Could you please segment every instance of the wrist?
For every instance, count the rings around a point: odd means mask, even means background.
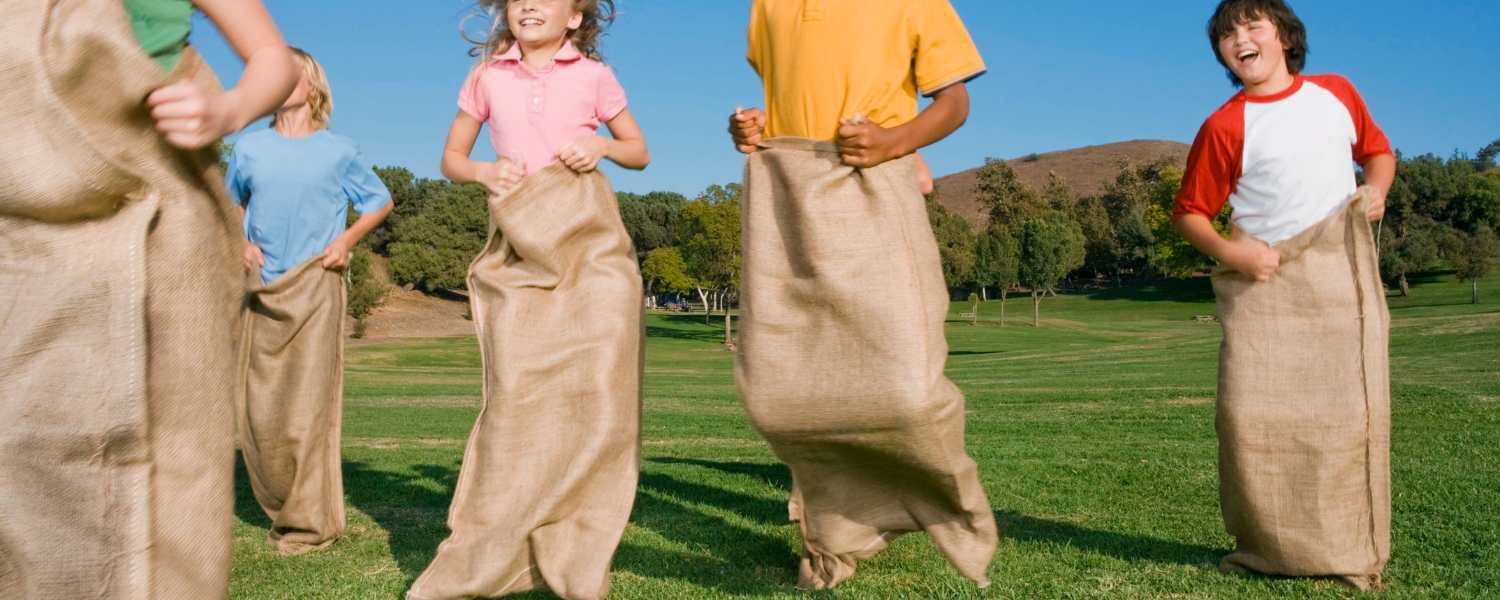
[[[888,146],[891,150],[893,159],[916,153],[920,148],[915,140],[908,123],[892,128],[886,130],[889,140]]]
[[[236,132],[247,127],[257,116],[244,114],[242,98],[244,94],[237,88],[220,92],[211,97],[210,102],[218,103],[221,111],[227,117],[225,125],[228,129],[220,137]]]

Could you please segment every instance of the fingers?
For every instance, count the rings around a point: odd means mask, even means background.
[[[181,100],[192,97],[196,94],[197,88],[191,84],[186,82],[180,82],[165,86],[156,90],[149,95],[146,100],[147,106],[153,108],[160,105]]]
[[[760,109],[756,108],[745,109],[741,107],[736,107],[735,112],[731,115],[728,130],[734,142],[736,149],[742,153],[749,154],[757,150],[762,140],[763,131],[766,124],[766,116]]]

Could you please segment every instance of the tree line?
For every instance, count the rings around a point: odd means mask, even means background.
[[[1054,174],[1039,190],[1026,185],[1006,162],[987,158],[970,193],[984,212],[984,225],[977,227],[928,197],[927,212],[938,244],[945,280],[954,297],[999,298],[1003,317],[1006,299],[1015,292],[1030,295],[1035,325],[1043,298],[1060,289],[1102,288],[1146,280],[1185,277],[1205,272],[1213,266],[1175,231],[1170,215],[1183,173],[1173,161],[1120,165],[1115,178],[1098,194],[1080,195]],[[1411,275],[1441,268],[1453,269],[1461,280],[1473,284],[1473,302],[1478,302],[1478,283],[1500,260],[1500,171],[1496,165],[1500,139],[1473,155],[1401,157],[1397,179],[1389,194],[1386,218],[1378,225],[1382,271],[1392,289],[1409,295]],[[650,308],[698,308],[708,320],[715,312],[724,315],[728,342],[730,309],[737,301],[740,282],[740,184],[711,185],[691,198],[674,192],[618,193],[621,220],[635,244]],[[404,167],[376,167],[377,174],[391,190],[396,203],[392,215],[362,242],[351,267],[350,313],[357,318],[357,331],[383,292],[370,274],[372,255],[386,256],[394,282],[430,293],[464,289],[468,265],[484,244],[488,231],[487,192],[482,186],[418,177]],[[1227,208],[1214,225],[1228,233]]]

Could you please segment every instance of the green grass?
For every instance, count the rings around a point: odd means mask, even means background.
[[[1008,324],[998,325],[998,301],[984,304],[978,327],[957,320],[968,304],[955,303],[949,317],[950,375],[967,394],[968,440],[1004,535],[991,572],[994,585],[982,593],[960,579],[922,535],[907,535],[871,561],[843,589],[818,598],[1132,598],[1347,597],[1350,593],[1328,582],[1222,575],[1213,567],[1230,546],[1218,513],[1213,406],[1219,327],[1192,319],[1214,311],[1207,282],[1199,279],[1044,300],[1042,328],[1030,328],[1030,298],[1014,298],[1007,304]],[[626,599],[745,597],[793,598],[798,534],[784,519],[789,477],[748,425],[736,398],[719,318],[707,326],[699,316],[653,315],[648,320],[643,473],[631,523],[615,560],[612,597]],[[296,558],[280,558],[264,542],[266,523],[239,472],[232,598],[398,598],[446,535],[444,522],[465,439],[478,408],[481,372],[474,340],[454,338],[357,345],[348,349],[344,450],[348,535],[326,551]],[[1393,597],[1479,597],[1500,589],[1500,281],[1484,284],[1480,305],[1468,305],[1468,286],[1436,276],[1417,280],[1412,298],[1392,298],[1394,557],[1386,573]]]

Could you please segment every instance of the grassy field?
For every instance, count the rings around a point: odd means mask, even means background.
[[[1004,328],[995,301],[984,305],[978,327],[956,319],[966,305],[954,304],[949,323],[949,374],[968,396],[968,443],[1003,531],[988,590],[980,592],[959,577],[920,534],[902,537],[837,592],[814,597],[865,598],[1134,598],[1345,597],[1351,593],[1328,582],[1220,575],[1213,567],[1230,546],[1218,513],[1213,407],[1219,327],[1192,319],[1214,311],[1206,280],[1047,299],[1041,328],[1030,328],[1030,300],[1011,300]],[[722,349],[722,318],[707,326],[699,316],[651,316],[648,321],[643,469],[632,521],[615,561],[612,598],[649,599],[744,597],[793,598],[798,534],[784,519],[789,476],[746,422],[731,380],[731,355]],[[266,521],[239,472],[232,598],[397,598],[432,556],[446,532],[444,521],[466,436],[477,411],[481,376],[476,344],[470,337],[373,343],[348,348],[343,464],[350,521],[347,537],[320,554],[281,559],[264,543]],[[1444,276],[1417,280],[1412,298],[1391,298],[1394,407],[1394,557],[1387,572],[1391,597],[1473,597],[1500,594],[1500,281],[1482,286],[1482,304],[1469,305],[1468,288]]]

